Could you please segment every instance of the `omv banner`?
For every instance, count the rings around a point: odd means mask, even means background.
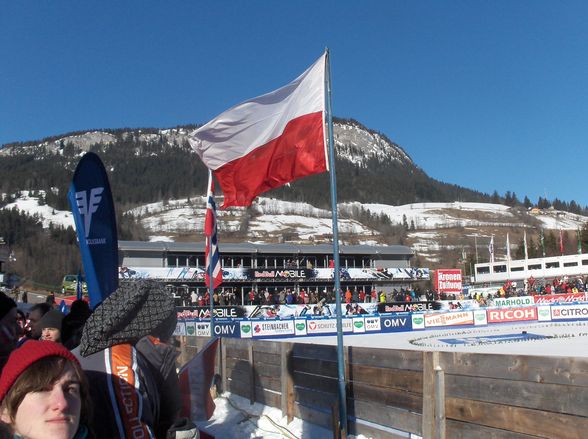
[[[82,157],[75,171],[68,194],[68,198],[74,219],[86,278],[91,307],[94,308],[113,292],[118,286],[118,242],[114,206],[110,187],[105,169],[99,157],[92,152],[88,152]]]

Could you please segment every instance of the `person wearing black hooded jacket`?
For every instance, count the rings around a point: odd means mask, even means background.
[[[123,284],[100,304],[96,307],[84,326],[80,346],[73,351],[80,361],[91,384],[91,395],[95,408],[93,426],[97,437],[112,438],[166,438],[168,431],[178,419],[181,404],[177,374],[175,367],[176,353],[173,347],[162,342],[170,338],[176,325],[176,315],[173,296],[155,282],[142,280]]]

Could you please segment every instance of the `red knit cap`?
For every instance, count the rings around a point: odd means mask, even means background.
[[[66,348],[61,344],[50,341],[45,341],[29,340],[11,353],[3,369],[0,378],[0,404],[16,380],[30,365],[43,358],[54,356],[59,356],[71,361],[79,365],[77,358]]]

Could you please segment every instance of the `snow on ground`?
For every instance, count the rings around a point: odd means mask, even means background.
[[[269,439],[288,438],[292,439],[299,438],[328,438],[333,436],[331,431],[320,426],[295,418],[289,425],[280,410],[257,403],[251,405],[248,399],[227,392],[215,399],[216,408],[213,416],[208,422],[197,422],[199,428],[215,436],[215,438],[230,439],[260,438]]]
[[[295,202],[290,202],[271,198],[259,197],[253,205],[256,211],[263,214],[293,214],[302,215],[307,217],[311,216],[316,217],[331,218],[331,211],[316,208],[307,203]]]
[[[328,235],[332,233],[332,223],[330,218],[321,218],[309,217],[298,215],[262,215],[253,219],[250,224],[250,236],[255,237],[264,236],[268,234],[274,234],[274,236],[289,230],[294,231],[298,234],[299,238],[306,240],[317,235]],[[339,233],[349,233],[365,237],[374,236],[377,232],[370,230],[357,221],[349,220],[339,220]]]
[[[393,224],[403,224],[405,218],[410,227],[413,223],[417,229],[425,229],[493,225],[512,222],[513,216],[509,207],[496,204],[453,202],[455,203],[419,203],[396,206],[381,204],[370,204],[348,203],[352,205],[357,204],[374,214],[385,214]],[[469,217],[473,214],[483,214],[481,219],[477,219]]]
[[[16,200],[15,202],[7,204],[3,209],[12,210],[15,206],[18,210],[26,212],[26,213],[31,216],[37,215],[42,221],[44,228],[48,228],[50,224],[57,226],[62,226],[66,228],[70,226],[75,228],[73,217],[69,211],[59,211],[45,204],[40,206],[39,201],[39,197],[34,197],[30,195],[32,191],[23,191],[21,197]],[[38,191],[39,193],[44,195],[45,191]]]
[[[588,219],[587,217],[566,212],[554,211],[547,210],[540,214],[534,216],[543,224],[543,228],[555,230],[559,229],[568,230],[581,229]]]
[[[180,207],[172,209],[161,211],[157,214],[147,216],[141,220],[142,224],[152,233],[157,232],[162,232],[166,233],[177,232],[181,233],[192,232],[196,230],[203,230],[204,224],[204,209],[201,214],[196,210],[190,207]]]
[[[437,233],[428,235],[426,229],[461,227],[516,225],[518,220],[509,207],[495,204],[475,203],[419,203],[397,206],[378,204],[363,204],[354,202],[341,204],[340,210],[349,211],[355,208],[364,208],[375,214],[386,214],[394,224],[402,224],[404,217],[410,226],[412,222],[420,232],[411,232],[410,236],[417,239],[415,251],[425,254],[425,246],[429,251],[438,244]],[[265,232],[276,233],[289,230],[300,235],[300,240],[306,240],[315,235],[327,235],[332,233],[330,211],[316,208],[307,203],[289,202],[260,196],[252,207],[253,215],[249,223],[252,231],[252,238],[261,238]],[[194,197],[147,204],[127,211],[140,219],[152,236],[163,235],[160,240],[164,240],[172,233],[202,231],[205,213],[205,197]],[[52,224],[66,227],[75,225],[70,211],[59,211],[47,205],[39,205],[39,197],[33,197],[29,191],[23,191],[20,198],[4,207],[9,210],[15,207],[32,215],[39,215],[45,228]],[[588,218],[569,213],[546,209],[533,216],[541,222],[546,229],[554,229],[575,230],[584,225]],[[356,221],[339,218],[339,232],[365,237],[361,244],[378,244],[378,239],[369,238],[379,234]],[[218,209],[219,231],[236,231],[240,228],[242,215],[246,210],[242,208]]]
[[[148,238],[149,242],[174,242],[173,238],[172,236],[156,235],[150,235]]]
[[[501,226],[511,225],[516,219],[510,207],[498,204],[458,202],[446,203],[416,203],[398,206],[394,206],[382,204],[363,204],[355,202],[341,205],[349,208],[355,206],[364,208],[374,214],[386,214],[394,224],[402,224],[405,217],[408,224],[414,223],[416,229],[426,229],[458,227]],[[588,218],[574,214],[547,209],[538,214],[533,216],[541,222],[543,227],[549,229],[558,229],[575,230],[584,225]]]
[[[345,346],[354,346],[387,349],[490,353],[499,354],[580,357],[588,357],[588,321],[570,322],[518,323],[459,329],[455,328],[393,333],[364,334],[344,335],[343,341]],[[215,399],[216,409],[213,418],[207,422],[198,423],[199,427],[218,438],[239,439],[262,438],[322,438],[333,437],[329,430],[296,418],[288,425],[280,410],[259,404],[250,405],[249,400],[227,392]],[[300,337],[274,340],[314,344],[337,345],[336,335],[318,337]],[[543,337],[547,338],[516,341],[518,336]]]
[[[485,327],[440,329],[420,331],[371,334],[356,334],[344,336],[344,345],[388,349],[463,352],[527,355],[579,357],[588,357],[588,321],[558,322],[503,324],[497,324]],[[330,345],[337,345],[336,335],[331,336],[309,337],[302,339],[303,343]],[[528,334],[547,337],[539,339],[518,341],[515,336],[523,336],[523,330]],[[285,341],[301,342],[300,338],[281,339]]]

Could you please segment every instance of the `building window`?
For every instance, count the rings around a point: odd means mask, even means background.
[[[578,263],[576,262],[566,262],[568,263],[564,263],[564,267],[574,267],[578,266]]]
[[[559,262],[546,262],[546,268],[559,268]]]
[[[476,270],[477,274],[489,274],[490,272],[490,267],[486,266],[482,267],[477,267]]]
[[[506,272],[506,265],[498,265],[493,267],[493,272],[496,273],[502,273]]]
[[[520,266],[522,267],[511,267],[511,272],[513,272],[524,271],[524,267]]]
[[[541,264],[533,264],[528,266],[528,270],[537,270],[541,269]]]

